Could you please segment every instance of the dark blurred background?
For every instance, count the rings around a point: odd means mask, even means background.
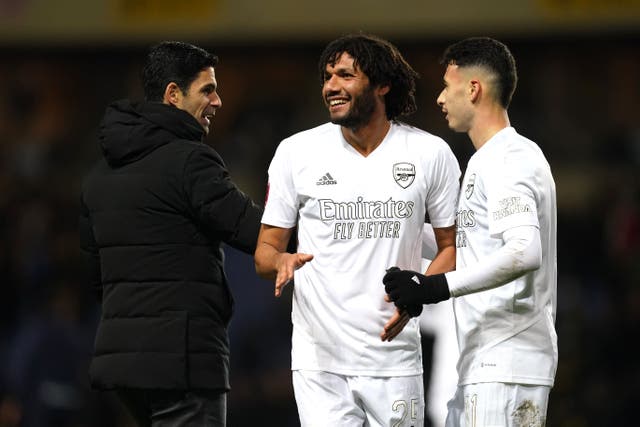
[[[165,0],[0,0],[0,427],[129,427],[132,423],[112,395],[89,390],[86,372],[99,310],[84,279],[76,232],[80,180],[100,154],[96,134],[104,107],[116,98],[141,98],[138,71],[148,45],[167,38],[193,42],[218,54],[222,60],[216,70],[223,107],[217,114],[208,141],[222,154],[236,183],[259,203],[264,199],[267,166],[281,138],[326,121],[316,64],[321,49],[334,37],[359,30],[378,34],[394,42],[421,76],[418,89],[418,112],[405,120],[447,139],[464,169],[473,149],[466,136],[451,133],[434,100],[441,89],[443,68],[437,62],[445,46],[468,35],[491,35],[509,44],[517,60],[520,79],[509,115],[516,130],[540,144],[552,166],[558,190],[558,329],[560,361],[548,411],[548,426],[574,427],[628,425],[636,418],[640,372],[633,347],[640,309],[640,0],[463,0],[326,1],[310,3],[291,0],[184,0],[180,2]],[[227,265],[237,306],[230,330],[232,343],[232,390],[229,396],[229,426],[296,426],[298,421],[290,383],[290,288],[281,299],[274,299],[272,284],[256,278],[251,257],[228,249]]]

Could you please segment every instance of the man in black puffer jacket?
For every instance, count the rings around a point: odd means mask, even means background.
[[[254,254],[262,210],[234,185],[220,156],[202,140],[209,131],[210,121],[222,104],[218,94],[214,68],[219,58],[198,47],[180,42],[162,42],[150,50],[142,73],[146,102],[117,101],[107,108],[100,130],[100,140],[104,156],[87,177],[82,187],[80,230],[82,248],[89,260],[93,284],[102,299],[102,314],[95,341],[95,351],[89,371],[92,386],[102,389],[115,389],[140,426],[224,426],[226,422],[226,394],[229,389],[229,346],[227,328],[232,312],[233,301],[223,267],[224,255],[221,246],[225,243],[248,254]]]

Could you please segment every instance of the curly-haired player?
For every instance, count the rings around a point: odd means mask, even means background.
[[[414,96],[416,74],[392,44],[377,37],[358,34],[339,38],[328,45],[319,59],[322,94],[331,122],[296,134],[280,142],[269,169],[269,193],[255,257],[257,270],[262,276],[275,280],[276,295],[280,294],[283,286],[294,279],[292,357],[293,384],[302,426],[422,426],[424,421],[424,399],[418,319],[409,319],[409,313],[418,315],[422,305],[402,307],[399,312],[384,297],[381,281],[387,267],[420,268],[423,226],[427,217],[433,225],[439,250],[428,270],[432,273],[448,271],[454,267],[454,220],[460,170],[453,154],[443,139],[397,121],[398,117],[416,111]],[[295,225],[298,229],[298,254],[285,253],[287,243]],[[379,336],[387,320],[387,330]]]

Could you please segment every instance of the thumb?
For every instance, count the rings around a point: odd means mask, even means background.
[[[302,266],[307,262],[312,260],[314,256],[312,254],[298,253],[297,256],[297,267],[301,267]]]

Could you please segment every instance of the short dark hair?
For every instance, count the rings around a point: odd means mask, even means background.
[[[508,108],[517,84],[517,72],[515,60],[507,46],[503,43],[497,40],[487,37],[473,37],[462,40],[447,47],[440,62],[445,65],[454,64],[460,67],[477,66],[483,67],[496,74],[498,78],[498,83],[496,89],[497,100],[504,108]]]
[[[190,85],[197,77],[200,72],[209,67],[215,67],[218,62],[218,57],[199,47],[187,43],[175,41],[164,41],[151,47],[148,53],[142,72],[142,81],[145,99],[154,102],[161,102],[167,85],[174,81],[185,94]]]
[[[319,74],[321,83],[324,83],[327,65],[335,65],[341,54],[347,52],[354,60],[354,64],[368,77],[372,87],[388,85],[390,89],[385,98],[385,105],[386,115],[389,120],[394,120],[399,116],[412,114],[417,110],[415,98],[416,80],[419,76],[406,61],[396,47],[389,42],[376,36],[363,34],[350,34],[337,39],[328,44],[322,53],[319,60]]]

